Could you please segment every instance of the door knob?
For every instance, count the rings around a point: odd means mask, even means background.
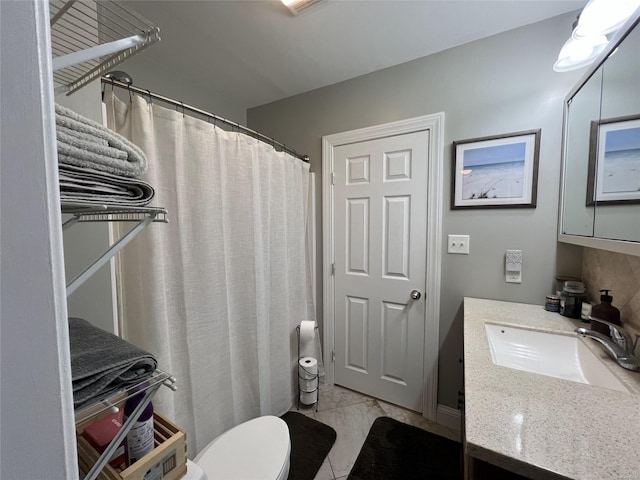
[[[421,292],[417,290],[412,290],[410,295],[412,299],[417,300],[421,298]]]

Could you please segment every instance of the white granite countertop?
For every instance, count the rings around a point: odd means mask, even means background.
[[[587,338],[583,340],[632,393],[627,393],[536,374],[495,365],[492,360],[484,324],[488,322],[575,335],[573,329],[587,324],[544,310],[543,306],[470,298],[464,298],[464,362],[466,454],[536,479],[558,478],[635,480],[640,478],[640,373],[624,370],[609,358],[600,344]]]

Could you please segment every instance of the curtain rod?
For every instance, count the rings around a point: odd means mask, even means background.
[[[131,93],[136,93],[143,97],[158,100],[180,108],[184,111],[189,111],[210,118],[215,122],[219,122],[230,126],[273,146],[274,148],[277,146],[283,151],[292,155],[307,163],[310,161],[308,155],[302,155],[292,148],[268,136],[262,134],[240,124],[214,114],[169,98],[134,86],[130,84],[116,80],[112,78],[101,77],[102,84],[113,86],[128,90]]]

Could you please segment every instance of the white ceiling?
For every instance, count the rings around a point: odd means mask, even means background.
[[[500,1],[464,0],[427,1],[423,0],[330,0],[315,9],[294,18],[279,0],[248,1],[242,0],[216,1],[180,1],[131,1],[127,4],[160,27],[161,42],[143,52],[144,62],[151,62],[157,74],[176,75],[189,79],[193,87],[223,94],[227,99],[244,108],[260,105],[402,63],[501,32],[582,8],[587,0],[504,0]]]

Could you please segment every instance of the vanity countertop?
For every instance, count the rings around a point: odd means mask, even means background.
[[[606,479],[627,480],[640,479],[640,374],[622,369],[605,354],[602,346],[591,340],[585,342],[632,393],[626,393],[499,366],[493,364],[484,325],[488,322],[574,335],[573,328],[587,325],[546,310],[541,306],[472,298],[464,298],[464,365],[466,454],[532,478],[561,478],[602,480]]]

